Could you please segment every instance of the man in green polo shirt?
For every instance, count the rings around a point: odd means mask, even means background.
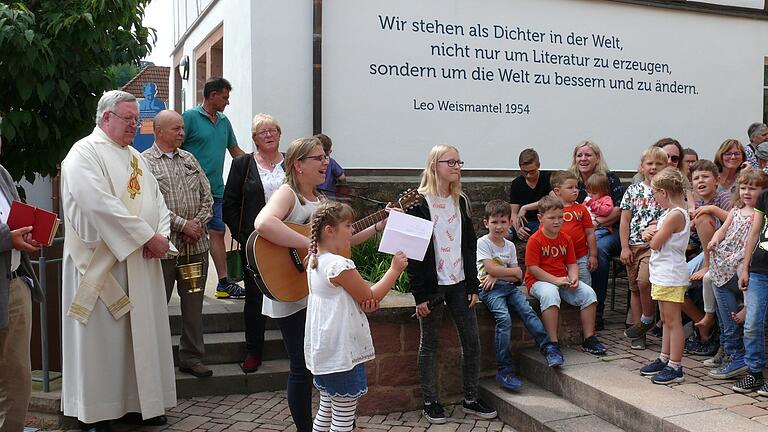
[[[214,200],[213,207],[213,216],[207,226],[210,238],[210,253],[213,259],[219,281],[217,287],[216,298],[244,298],[244,288],[227,279],[226,253],[224,240],[225,228],[222,218],[222,205],[224,190],[223,169],[226,150],[233,158],[245,153],[238,146],[230,121],[222,112],[229,103],[229,96],[232,86],[225,78],[211,78],[205,84],[203,92],[204,103],[186,111],[182,114],[186,134],[182,148],[194,155],[204,170],[209,181]]]

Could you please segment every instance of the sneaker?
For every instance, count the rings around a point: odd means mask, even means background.
[[[431,403],[425,403],[424,405],[423,414],[427,421],[433,424],[443,424],[447,422],[447,417],[443,408],[438,402],[433,402]]]
[[[732,386],[732,390],[738,393],[749,393],[757,390],[764,386],[765,382],[762,376],[757,376],[750,372],[743,377]]]
[[[555,343],[549,343],[543,347],[542,352],[546,359],[549,367],[558,367],[564,364],[564,357],[560,349],[559,344]]]
[[[709,377],[716,379],[728,379],[736,377],[749,371],[748,366],[746,365],[743,356],[738,358],[734,359],[729,362],[722,365],[717,370],[711,370],[708,374]]]
[[[667,366],[667,362],[662,361],[659,357],[651,363],[645,366],[640,369],[640,374],[644,376],[651,376],[656,374],[660,372]]]
[[[702,363],[704,366],[712,368],[713,367],[718,367],[730,361],[729,357],[724,351],[723,347],[721,345],[714,357],[704,360]]]
[[[596,336],[593,335],[585,339],[582,344],[582,348],[585,352],[597,355],[606,355],[606,348],[603,343],[598,340]]]
[[[683,382],[684,378],[683,370],[682,366],[676,369],[671,366],[667,365],[661,371],[654,375],[651,381],[655,384],[660,384],[665,385],[667,384]]]
[[[471,414],[484,419],[492,419],[497,416],[497,412],[493,409],[486,405],[481,399],[477,399],[477,400],[469,402],[465,400],[463,401],[462,406],[464,413]]]
[[[522,380],[513,373],[511,372],[500,372],[496,374],[496,379],[502,387],[508,390],[518,390],[523,384]]]
[[[242,299],[245,297],[245,289],[239,285],[233,282],[228,281],[226,282],[218,282],[215,295],[216,298],[225,299],[225,298]]]
[[[643,350],[646,349],[646,337],[644,336],[639,338],[630,340],[630,347],[633,349]]]
[[[653,322],[647,324],[639,322],[624,331],[624,335],[628,338],[633,339],[637,339],[645,336],[646,333],[654,326]]]
[[[212,370],[206,366],[202,363],[198,363],[190,366],[180,366],[178,371],[190,374],[198,378],[204,378],[212,376],[213,374]]]
[[[717,352],[720,344],[711,339],[705,342],[701,342],[693,343],[690,347],[686,346],[686,352],[692,355],[710,356],[714,356]]]
[[[765,396],[767,396],[768,398],[768,383],[764,383],[757,391],[758,395]]]

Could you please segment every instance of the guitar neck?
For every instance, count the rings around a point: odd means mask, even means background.
[[[387,212],[384,210],[380,210],[368,216],[353,223],[353,232],[356,233],[361,231],[387,218]]]

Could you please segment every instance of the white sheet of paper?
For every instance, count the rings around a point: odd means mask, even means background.
[[[394,211],[390,213],[378,250],[382,252],[394,255],[398,251],[403,251],[409,259],[413,259],[422,261],[432,236],[433,224],[431,221]]]

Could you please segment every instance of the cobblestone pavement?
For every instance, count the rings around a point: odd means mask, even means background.
[[[678,390],[696,397],[758,422],[768,425],[768,398],[757,395],[757,393],[741,394],[734,392],[731,388],[736,379],[724,380],[716,380],[706,376],[710,369],[701,363],[709,357],[684,354],[683,359],[685,382],[669,385]],[[656,358],[660,352],[661,344],[661,339],[649,334],[647,338],[647,346],[645,350],[636,350],[630,348],[629,340],[623,335],[626,304],[625,297],[626,283],[617,282],[615,311],[608,311],[610,305],[606,305],[606,329],[598,333],[608,349],[608,355],[601,359],[622,368],[639,372],[640,368]]]
[[[288,407],[285,391],[279,391],[240,395],[198,397],[188,400],[180,400],[177,406],[167,412],[168,425],[154,427],[137,427],[115,423],[112,428],[117,432],[139,431],[154,432],[164,431],[171,432],[271,431],[295,431]],[[477,420],[467,416],[455,406],[446,406],[446,412],[452,414],[448,424],[432,425],[422,418],[420,411],[402,412],[391,413],[387,415],[361,416],[357,418],[357,431],[394,432],[497,432],[515,432],[514,429],[500,421]],[[315,396],[315,406],[318,400]]]

